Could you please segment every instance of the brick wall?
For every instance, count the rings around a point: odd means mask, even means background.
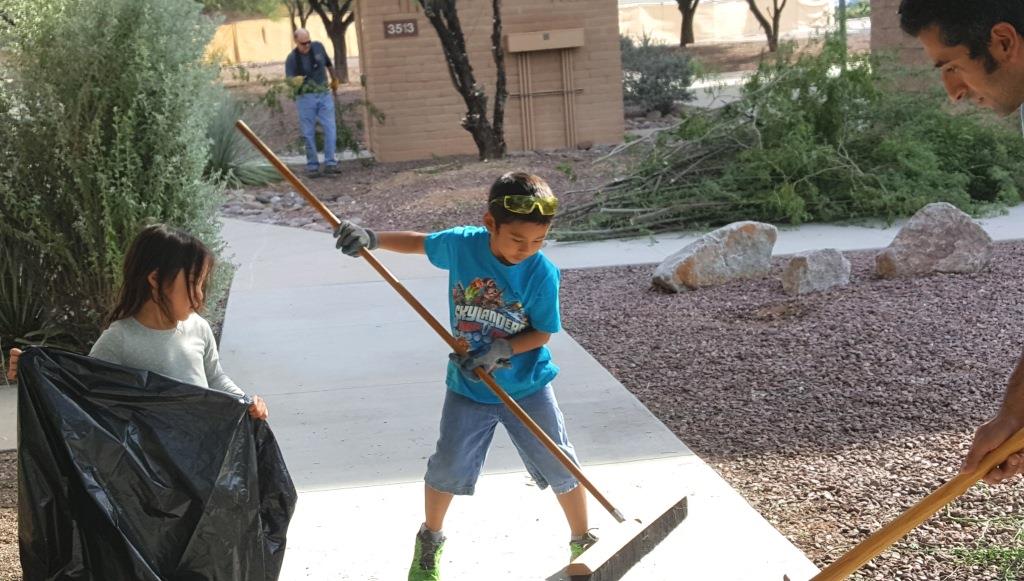
[[[900,29],[898,11],[901,0],[871,0],[871,52],[895,52],[901,62],[908,64],[928,64],[927,57],[916,39],[907,35]]]
[[[467,108],[452,84],[437,35],[415,1],[403,0],[362,0],[358,8],[362,62],[368,100],[387,116],[384,125],[371,120],[368,131],[371,148],[380,161],[393,161],[428,158],[435,155],[474,154],[478,151],[470,135],[459,124]],[[559,95],[536,96],[533,101],[535,148],[548,149],[587,143],[619,143],[623,137],[623,122],[617,0],[519,0],[505,3],[502,11],[504,34],[584,28],[584,46],[573,49],[575,89],[576,144],[565,144],[564,99]],[[490,49],[491,2],[487,0],[462,0],[457,4],[476,81],[482,84],[492,104],[496,71]],[[561,60],[556,50],[531,53],[532,91],[558,91],[561,87]],[[520,99],[509,96],[505,118],[506,140],[512,151],[523,146]],[[417,19],[418,36],[385,39],[384,21]],[[517,54],[505,53],[509,94],[521,93]],[[488,116],[492,122],[493,104]]]

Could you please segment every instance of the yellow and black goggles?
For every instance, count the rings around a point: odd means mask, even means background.
[[[554,216],[558,208],[558,199],[554,197],[540,197],[529,195],[509,195],[499,198],[495,198],[491,203],[500,203],[504,208],[510,212],[518,214],[530,214],[538,209],[542,215],[549,216]]]

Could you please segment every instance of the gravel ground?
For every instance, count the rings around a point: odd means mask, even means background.
[[[784,295],[778,278],[785,260],[775,259],[772,277],[675,295],[651,289],[653,265],[566,271],[563,282],[563,315],[566,329],[703,459],[709,462],[765,517],[821,567],[833,561],[859,541],[954,475],[975,427],[994,413],[1021,346],[1020,332],[1024,321],[1024,243],[998,243],[990,268],[976,275],[940,275],[914,280],[883,281],[870,276],[874,253],[850,253],[855,279],[848,288],[796,299]],[[1019,482],[998,488],[979,485],[863,570],[858,578],[885,580],[1024,579],[1024,489]]]
[[[17,472],[16,451],[0,452],[0,581],[20,581],[22,577],[18,555],[17,530]]]

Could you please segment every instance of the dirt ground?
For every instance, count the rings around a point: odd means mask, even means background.
[[[714,74],[755,70],[762,57],[768,54],[766,42],[762,39],[754,41],[730,43],[698,44],[681,49],[694,58],[706,72]],[[870,30],[851,32],[847,37],[849,51],[857,53],[870,51]],[[814,47],[814,43],[805,39],[797,42],[797,51],[806,50],[809,46]]]
[[[17,526],[17,464],[15,451],[0,452],[0,581],[19,581],[22,577],[18,555]]]
[[[377,229],[432,231],[458,225],[481,223],[488,188],[496,178],[509,171],[527,171],[539,175],[548,182],[564,204],[572,204],[588,195],[572,193],[604,182],[614,174],[617,166],[611,163],[595,166],[591,163],[606,152],[606,148],[586,151],[535,152],[512,155],[502,160],[481,162],[474,157],[459,157],[401,163],[379,164],[357,161],[343,162],[341,174],[303,181],[337,216]],[[289,184],[279,184],[228,192],[228,200],[222,208],[222,215],[258,222],[326,230],[326,224],[293,190]]]
[[[829,563],[954,475],[976,428],[993,414],[1000,403],[1006,380],[1021,350],[1021,330],[1024,325],[1024,242],[998,243],[990,265],[982,273],[887,281],[872,277],[873,252],[849,253],[854,271],[850,287],[793,299],[783,293],[779,278],[786,259],[775,259],[772,277],[679,294],[667,294],[651,288],[652,265],[569,271],[563,277],[563,319],[566,329],[657,416],[820,567]],[[858,579],[899,580],[1024,580],[1024,483],[1020,478],[1010,486],[979,485],[863,570]]]

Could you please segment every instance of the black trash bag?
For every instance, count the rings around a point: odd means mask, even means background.
[[[276,441],[267,423],[250,419],[247,404],[228,394],[189,385],[161,376],[54,349],[30,347],[19,360],[18,426],[19,534],[20,557],[25,580],[139,581],[162,580],[272,581],[278,578],[285,550],[286,531],[298,497]]]

